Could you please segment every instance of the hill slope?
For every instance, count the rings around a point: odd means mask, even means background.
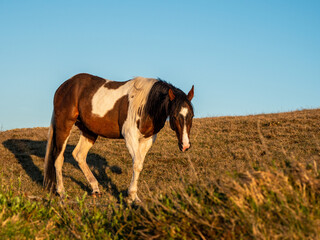
[[[140,180],[148,185],[150,189],[159,188],[165,188],[174,184],[179,177],[178,173],[188,175],[191,160],[198,173],[204,177],[214,175],[220,175],[227,172],[231,173],[235,171],[245,171],[252,168],[261,169],[266,165],[275,164],[287,155],[307,164],[320,163],[320,109],[274,114],[237,117],[223,117],[195,119],[191,134],[192,149],[185,154],[179,151],[175,134],[167,125],[158,135],[157,140],[147,155]],[[22,191],[37,195],[45,194],[42,189],[43,165],[46,144],[47,128],[35,128],[31,129],[16,129],[0,133],[0,173],[7,179],[11,179],[16,187],[18,176],[23,183],[20,187]],[[99,138],[94,147],[89,151],[88,164],[96,176],[104,193],[116,195],[126,190],[131,178],[131,158],[126,148],[123,140],[114,140]],[[67,192],[72,195],[82,195],[85,191],[89,191],[89,186],[71,154],[79,138],[79,132],[75,127],[69,140],[63,169],[65,185]]]
[[[269,176],[270,168],[285,173],[287,168],[293,162],[298,164],[299,168],[312,172],[315,182],[319,175],[320,155],[320,109],[314,109],[285,113],[236,117],[222,117],[195,119],[191,135],[192,149],[186,153],[181,153],[178,148],[175,134],[170,130],[168,124],[158,135],[157,140],[147,155],[141,176],[138,193],[146,202],[150,197],[150,191],[154,195],[159,192],[163,194],[170,194],[185,185],[185,180],[190,183],[197,182],[196,188],[205,184],[207,190],[209,182],[214,190],[222,186],[217,180],[224,182],[228,177],[235,178],[239,176],[246,176],[240,180],[252,182],[247,179],[263,177],[264,181],[272,181],[279,176],[278,172]],[[0,133],[0,175],[2,189],[9,189],[5,187],[11,185],[10,191],[39,199],[46,198],[47,193],[42,189],[43,169],[43,162],[46,144],[47,128],[34,128],[32,129],[16,129]],[[131,179],[132,170],[130,157],[123,140],[114,140],[99,138],[95,145],[90,151],[88,157],[88,164],[99,181],[103,196],[100,200],[101,205],[121,201],[122,196],[126,196],[126,191]],[[70,138],[65,155],[65,163],[63,167],[64,185],[71,199],[82,196],[91,191],[89,186],[71,154],[79,138],[79,132],[75,127]],[[254,228],[250,225],[251,230],[249,236],[260,238],[264,235],[254,235]],[[222,235],[226,237],[237,238],[237,235]],[[315,226],[319,227],[319,219],[315,219]],[[198,229],[200,233],[198,237],[203,236],[202,229]],[[309,173],[303,173],[310,179]]]

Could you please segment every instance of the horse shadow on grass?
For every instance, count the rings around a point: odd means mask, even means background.
[[[33,182],[42,186],[43,178],[43,173],[34,163],[31,157],[33,155],[45,159],[46,141],[35,141],[27,139],[10,139],[3,142],[4,147],[5,147],[13,153],[25,171],[27,175],[31,178]],[[108,189],[115,198],[119,200],[120,194],[124,194],[124,191],[120,192],[117,187],[107,175],[105,170],[108,168],[114,173],[118,174],[122,174],[122,170],[118,165],[110,166],[104,158],[97,154],[89,152],[87,158],[87,163],[89,167],[93,167],[98,170],[98,174],[92,171],[99,183],[103,188]],[[76,146],[72,145],[67,145],[64,155],[65,157],[65,161],[71,164],[76,168],[80,169],[77,162],[73,159],[72,152]],[[77,180],[71,176],[68,176],[71,180],[77,184],[85,191],[89,193],[92,191],[90,187],[82,182]]]

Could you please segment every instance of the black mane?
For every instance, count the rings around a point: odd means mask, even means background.
[[[153,120],[154,129],[156,133],[162,129],[168,116],[174,116],[178,110],[186,102],[190,105],[192,110],[192,106],[186,95],[183,91],[164,81],[158,78],[158,81],[154,84],[149,93],[147,101],[144,110],[145,114],[150,116]],[[168,93],[169,89],[173,89],[172,90],[176,98],[172,101],[170,101]]]

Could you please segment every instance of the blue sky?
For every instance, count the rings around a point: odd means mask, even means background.
[[[124,1],[28,1],[0,0],[0,126],[2,130],[27,127],[48,126],[51,118],[53,96],[56,89],[63,81],[80,72],[86,72],[113,80],[123,81],[135,76],[160,77],[187,92],[195,84],[195,97],[193,101],[196,117],[236,115],[290,111],[305,108],[320,108],[320,1],[270,0],[266,1],[227,1],[180,1],[176,0],[154,1],[148,0]]]

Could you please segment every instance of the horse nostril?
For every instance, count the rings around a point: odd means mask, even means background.
[[[178,144],[180,151],[184,152],[188,151],[191,147],[191,143],[187,144],[189,145],[184,145],[181,143]]]
[[[182,151],[184,152],[188,150],[191,146],[190,144],[187,145],[182,147]]]

